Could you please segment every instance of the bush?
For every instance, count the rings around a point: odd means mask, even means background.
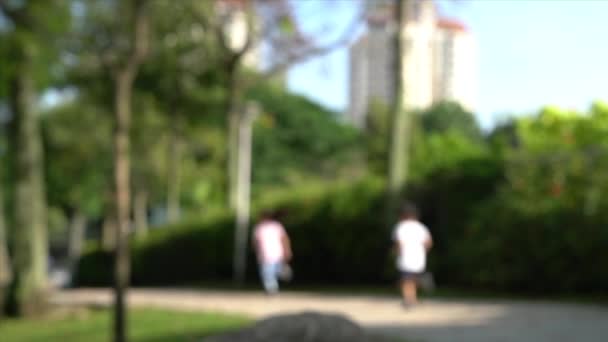
[[[350,186],[340,185],[334,188],[314,191],[307,189],[275,201],[267,201],[266,206],[285,212],[284,224],[292,240],[294,255],[293,265],[298,283],[376,283],[388,281],[393,275],[392,271],[390,231],[384,221],[382,182],[367,180]],[[220,215],[213,218],[189,222],[152,231],[146,239],[131,243],[132,267],[132,284],[137,285],[172,285],[192,283],[203,281],[221,281],[230,279],[231,274],[234,231],[233,218],[228,215]],[[81,257],[75,282],[77,286],[95,286],[108,285],[111,279],[111,256],[106,252],[92,251]],[[249,279],[257,279],[255,257],[250,249],[248,260]],[[263,210],[263,206],[256,210]]]
[[[603,267],[603,261],[608,260],[608,252],[605,247],[608,243],[608,233],[605,222],[592,217],[587,217],[579,211],[567,211],[562,208],[535,214],[523,213],[500,201],[493,201],[487,204],[484,211],[463,235],[455,250],[459,257],[461,267],[468,269],[468,277],[459,278],[459,285],[463,286],[513,292],[530,293],[605,293],[608,282],[608,276]]]
[[[152,231],[146,239],[131,242],[132,285],[176,285],[200,280],[219,279],[228,279],[231,273],[232,247],[233,237],[232,220],[230,216],[216,216],[211,220],[191,221]],[[76,286],[104,286],[110,284],[112,277],[112,256],[107,252],[96,250],[83,255],[79,263],[75,281]]]
[[[607,220],[600,212],[592,217],[574,207],[556,205],[542,210],[523,210],[503,180],[503,167],[500,160],[488,157],[464,160],[449,167],[439,169],[412,187],[408,193],[422,208],[422,219],[430,228],[436,243],[430,257],[430,266],[440,286],[457,287],[469,289],[526,293],[571,293],[576,291],[599,292],[607,290],[608,274],[603,269],[603,262],[608,259],[608,239]],[[386,284],[397,278],[391,250],[391,227],[385,219],[383,183],[376,180],[364,180],[351,185],[337,185],[324,189],[304,186],[297,192],[269,199],[255,209],[274,208],[286,213],[283,221],[293,242],[295,279],[298,284]],[[132,243],[133,285],[171,285],[230,280],[231,274],[234,220],[228,215],[220,215],[204,220],[194,220],[160,230],[152,231],[147,239]],[[90,286],[107,285],[111,278],[111,258],[103,252],[91,251],[81,259],[76,284]],[[249,251],[249,280],[257,279],[255,256]]]
[[[480,157],[462,160],[452,166],[440,168],[435,170],[421,181],[413,185],[410,191],[410,195],[421,208],[421,219],[430,229],[433,236],[434,246],[429,261],[437,281],[443,284],[456,284],[461,277],[467,277],[467,270],[463,266],[460,260],[461,255],[457,247],[463,240],[465,231],[480,213],[480,208],[496,195],[498,186],[503,178],[501,161],[495,158]]]

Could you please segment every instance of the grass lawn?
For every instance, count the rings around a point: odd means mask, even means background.
[[[250,320],[242,316],[230,316],[219,314],[178,312],[154,309],[141,309],[132,311],[129,317],[130,322],[129,329],[130,342],[165,342],[198,341],[203,337],[241,327],[249,324]],[[66,315],[61,318],[51,318],[25,321],[19,320],[1,320],[0,325],[0,342],[107,342],[111,340],[111,315],[109,311],[103,310],[98,310],[75,314]]]

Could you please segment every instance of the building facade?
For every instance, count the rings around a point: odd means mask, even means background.
[[[447,100],[451,100],[459,103],[466,109],[470,111],[474,110],[475,106],[477,83],[477,51],[475,41],[473,37],[464,25],[456,21],[444,19],[438,20],[437,30],[435,35],[434,64],[434,72],[433,97],[434,101]]]
[[[457,102],[469,110],[474,110],[476,78],[475,42],[471,34],[461,22],[440,18],[435,4],[429,0],[409,0],[408,4],[406,25],[403,39],[403,69],[404,89],[403,100],[410,109],[425,109],[437,101],[449,100]],[[350,48],[350,106],[348,112],[349,121],[359,127],[365,127],[366,117],[369,105],[374,101],[392,104],[395,99],[395,69],[394,36],[397,32],[394,17],[394,0],[368,1],[367,30]]]

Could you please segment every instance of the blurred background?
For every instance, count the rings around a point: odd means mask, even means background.
[[[604,22],[608,1],[313,0],[0,0],[0,310],[14,317],[29,317],[46,312],[57,288],[115,287],[114,317],[115,341],[124,341],[125,290],[129,287],[258,288],[257,265],[250,245],[250,228],[264,210],[278,210],[293,243],[294,288],[389,292],[397,276],[390,248],[398,204],[407,199],[416,203],[436,242],[428,265],[440,289],[447,293],[534,298],[606,298],[608,247],[608,106],[606,90],[608,50],[602,42],[608,31]],[[5,329],[10,341],[30,341],[24,321],[11,319]],[[145,319],[161,321],[172,315],[148,313]],[[243,325],[247,319],[239,318],[216,329]]]

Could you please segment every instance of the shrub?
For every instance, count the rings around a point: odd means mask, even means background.
[[[298,282],[305,283],[337,283],[342,282],[375,283],[386,281],[391,277],[390,243],[390,231],[383,222],[382,183],[374,180],[367,180],[350,186],[339,185],[334,188],[314,191],[306,189],[301,193],[294,193],[275,202],[269,201],[266,206],[285,212],[284,224],[292,240],[294,255],[293,264]],[[203,281],[230,280],[234,235],[233,218],[229,215],[220,215],[206,220],[195,220],[152,231],[146,239],[135,241],[131,244],[132,265],[132,284],[137,285],[173,285]],[[76,280],[77,286],[93,286],[108,285],[111,279],[111,255],[100,251],[91,251],[82,258],[79,264]],[[249,280],[256,277],[255,257],[250,249],[248,257]],[[264,206],[259,206],[256,211],[264,210]]]
[[[497,291],[536,293],[542,292],[569,293],[577,291],[598,292],[607,290],[608,274],[602,269],[608,257],[608,240],[607,219],[600,212],[591,216],[573,206],[557,205],[538,210],[525,210],[503,181],[503,169],[500,160],[485,157],[464,160],[450,167],[439,169],[412,187],[408,193],[422,208],[422,219],[430,228],[436,244],[430,256],[430,266],[440,286]],[[300,191],[272,198],[256,207],[257,211],[267,208],[278,209],[287,214],[282,220],[293,242],[295,281],[300,284],[388,284],[397,277],[391,252],[391,225],[386,224],[383,185],[381,181],[368,179],[349,185],[336,185],[327,188],[301,187]],[[230,280],[231,274],[234,226],[232,216],[224,214],[201,220],[193,220],[150,233],[149,238],[132,243],[132,279],[134,285],[171,285]],[[107,285],[111,278],[111,257],[105,253],[92,250],[81,259],[76,284],[90,286]],[[249,251],[249,281],[257,278],[254,255]]]

